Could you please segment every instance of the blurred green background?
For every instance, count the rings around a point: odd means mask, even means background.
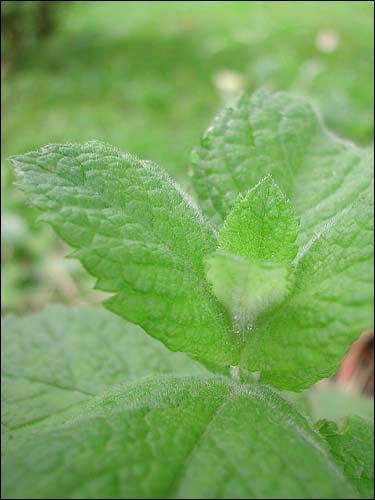
[[[313,101],[330,127],[342,136],[366,146],[373,142],[373,2],[62,2],[42,2],[52,4],[49,13],[40,11],[39,2],[4,2],[2,6],[2,41],[1,64],[2,94],[2,312],[14,311],[20,313],[40,308],[48,302],[86,303],[100,300],[100,294],[91,290],[93,281],[85,273],[78,262],[61,258],[68,251],[47,226],[36,222],[36,214],[26,205],[23,197],[12,185],[12,169],[6,158],[52,142],[98,139],[107,141],[125,150],[157,162],[188,189],[189,153],[217,111],[242,90],[251,92],[261,86],[275,90],[285,89],[306,96]]]

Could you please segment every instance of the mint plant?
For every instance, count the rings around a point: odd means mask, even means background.
[[[201,209],[161,168],[98,141],[81,144],[52,144],[12,159],[20,188],[60,237],[75,249],[69,256],[77,258],[97,280],[96,287],[112,294],[103,304],[126,322],[106,311],[52,307],[29,318],[6,318],[4,322],[4,448],[3,485],[5,498],[372,498],[373,490],[372,420],[358,416],[343,417],[337,421],[317,421],[280,391],[299,392],[335,372],[349,344],[372,324],[372,153],[332,136],[306,101],[281,93],[271,94],[261,91],[250,97],[244,96],[217,117],[192,154],[193,184]]]

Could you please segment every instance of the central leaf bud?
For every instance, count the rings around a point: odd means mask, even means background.
[[[270,307],[282,301],[287,295],[291,287],[293,273],[291,268],[288,264],[246,258],[219,250],[206,260],[207,279],[212,286],[213,291],[216,296],[227,308],[231,312],[235,331],[240,335],[244,335],[249,332],[258,316]]]
[[[269,175],[244,195],[240,195],[220,230],[218,249],[206,259],[206,275],[216,297],[228,308],[232,315],[234,330],[239,334],[244,335],[251,330],[258,316],[270,307],[284,300],[292,285],[294,273],[294,262],[297,252],[296,238],[298,234],[299,222],[292,205]]]

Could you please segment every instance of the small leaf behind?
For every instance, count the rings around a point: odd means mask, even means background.
[[[332,455],[337,463],[343,467],[346,476],[357,489],[362,498],[374,498],[374,425],[373,420],[355,416],[343,418],[339,423],[332,422],[325,420],[319,421],[316,426],[319,431],[326,439],[329,444]]]

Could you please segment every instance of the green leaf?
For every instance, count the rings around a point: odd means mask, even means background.
[[[331,375],[337,370],[349,344],[358,338],[361,333],[373,325],[372,305],[373,301],[373,156],[371,151],[358,148],[337,138],[323,127],[317,115],[305,101],[282,93],[271,94],[261,91],[250,97],[242,96],[233,107],[228,107],[214,122],[203,137],[200,146],[193,153],[193,183],[204,211],[219,227],[233,208],[239,195],[256,185],[263,176],[270,174],[292,203],[300,220],[297,257],[293,288],[282,303],[276,303],[260,314],[243,348],[240,363],[243,369],[260,373],[261,380],[286,390],[302,390],[318,380]],[[234,230],[230,237],[235,238]]]
[[[108,309],[139,325],[149,334],[162,341],[172,351],[184,351],[211,365],[228,366],[238,361],[238,348],[232,335],[230,317],[211,292],[205,278],[203,258],[215,250],[217,242],[214,232],[188,197],[165,173],[154,164],[140,160],[107,145],[95,142],[85,144],[49,145],[39,150],[13,158],[19,185],[35,206],[43,212],[43,220],[48,221],[60,236],[76,249],[72,256],[80,259],[86,269],[99,280],[96,287],[115,294],[104,303]]]
[[[270,262],[290,264],[296,256],[298,248],[296,244],[299,224],[292,205],[286,198],[273,180],[271,175],[262,180],[243,197],[240,195],[238,200],[226,219],[220,232],[219,243],[221,248],[231,253],[251,259],[263,260]]]
[[[218,244],[214,231],[171,180],[155,166],[96,143],[82,145],[50,146],[15,159],[21,187],[63,238],[79,249],[74,254],[98,280],[98,287],[115,294],[106,304],[110,309],[142,327],[172,350],[185,351],[217,370],[240,365],[242,372],[259,372],[261,380],[284,390],[301,390],[336,371],[348,345],[372,325],[373,282],[371,154],[338,140],[325,130],[309,106],[282,93],[273,95],[259,93],[249,99],[243,98],[233,112],[238,113],[238,120],[218,121],[204,142],[210,166],[203,161],[200,173],[209,190],[217,194],[215,183],[218,177],[204,174],[218,168],[227,180],[237,171],[245,177],[236,184],[246,191],[251,180],[270,172],[292,201],[301,220],[298,239],[299,251],[293,262],[294,278],[289,285],[289,274],[261,259],[254,259],[255,264],[247,268],[241,259],[223,258],[220,252],[211,260]],[[272,255],[277,250],[279,257],[290,260],[295,253],[293,237],[296,230],[296,220],[290,206],[268,179],[275,201],[271,204],[264,203],[266,217],[260,225],[252,219],[247,232],[239,213],[257,214],[251,201],[268,198],[260,187],[249,195],[250,205],[240,203],[224,227],[225,243],[248,253]],[[249,128],[242,129],[245,115],[249,118],[249,109],[256,146],[242,148],[241,141],[249,137]],[[251,323],[251,334],[239,339],[236,307],[246,312],[238,323]],[[227,187],[229,198],[224,198],[226,214],[238,197],[238,191]],[[220,143],[224,150],[214,148],[219,132],[225,134]],[[240,239],[227,228],[241,226]],[[258,236],[263,226],[270,229],[265,238]],[[254,156],[256,175],[247,162]],[[236,154],[241,150],[244,164]],[[254,276],[259,285],[251,287]],[[227,149],[228,130],[232,132]],[[206,265],[211,286],[206,280]],[[219,266],[225,267],[224,279]],[[217,138],[211,143],[211,134]]]
[[[146,334],[139,328],[102,309],[78,308],[68,308],[61,306],[51,306],[42,312],[22,318],[9,316],[2,320],[2,423],[10,433],[33,426],[43,424],[57,418],[65,418],[69,412],[96,395],[100,394],[114,384],[147,376],[170,373],[189,374],[207,373],[204,367],[181,353],[171,353],[163,345]]]
[[[352,206],[344,211],[316,240],[301,258],[296,269],[294,288],[281,305],[267,311],[258,322],[242,352],[242,365],[252,371],[260,371],[262,381],[286,390],[302,390],[316,381],[329,376],[336,372],[349,344],[358,338],[359,334],[372,326],[373,281],[372,216],[373,204],[369,202],[368,196],[362,195]]]
[[[277,494],[282,498],[355,498],[356,494],[329,456],[324,440],[282,399],[267,387],[235,383],[221,377],[165,377],[130,383],[120,386],[93,400],[64,424],[50,426],[23,434],[18,440],[9,440],[3,466],[3,493],[8,498],[237,498],[269,498]]]
[[[357,489],[362,498],[374,498],[374,425],[372,420],[359,417],[347,417],[338,424],[324,420],[317,423],[317,429],[326,439],[330,446],[331,453],[337,463],[343,468],[346,476]]]
[[[263,180],[243,197],[241,195],[224,223],[219,236],[219,250],[212,256],[207,259],[207,279],[212,284],[214,293],[232,313],[235,331],[241,331],[245,341],[246,333],[250,332],[257,317],[266,309],[284,299],[291,287],[293,275],[292,263],[297,253],[296,239],[298,232],[298,220],[290,203],[269,176]]]
[[[215,120],[202,137],[201,144],[192,154],[193,184],[204,212],[220,225],[229,213],[239,194],[253,187],[267,174],[271,174],[282,191],[291,201],[301,219],[299,242],[300,246],[306,243],[334,217],[352,203],[368,186],[371,167],[372,152],[358,148],[337,138],[323,126],[318,116],[306,100],[282,92],[272,93],[262,90],[250,96],[243,95],[234,105],[226,108]]]

